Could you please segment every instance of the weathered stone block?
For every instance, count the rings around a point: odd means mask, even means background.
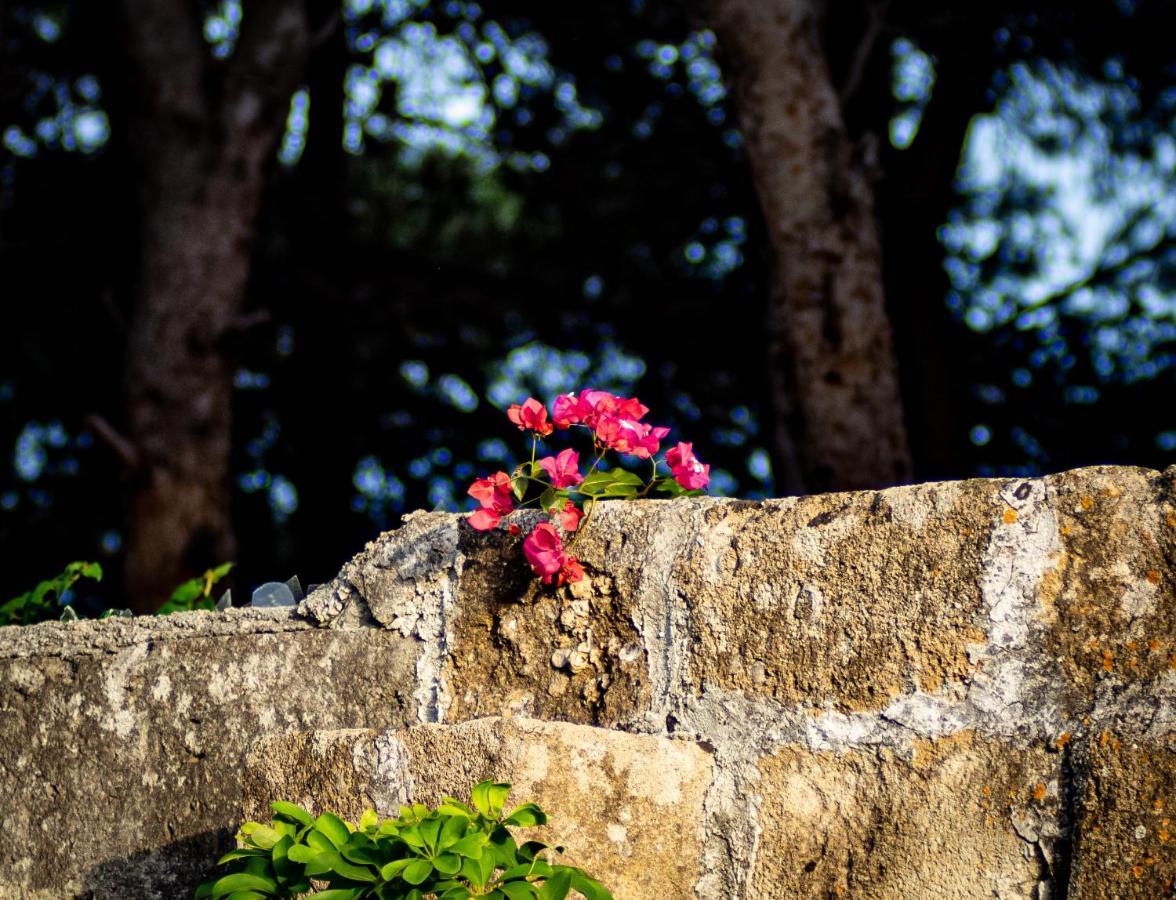
[[[945,486],[931,485],[875,493],[835,494],[752,504],[717,504],[706,510],[696,538],[676,567],[681,594],[689,605],[690,679],[697,690],[703,684],[766,695],[788,704],[808,704],[818,697],[848,710],[879,709],[914,686],[928,692],[965,679],[971,668],[967,646],[985,640],[977,621],[981,603],[981,568],[997,487],[993,482],[972,481]]]
[[[550,814],[549,825],[525,833],[568,850],[560,859],[604,880],[618,900],[690,897],[700,873],[705,795],[711,781],[711,755],[693,743],[577,725],[520,719],[486,718],[455,725],[425,725],[392,732],[340,732],[276,737],[263,741],[250,757],[249,807],[260,812],[271,799],[288,799],[318,808],[335,807],[356,816],[369,804],[384,814],[395,814],[400,804],[411,801],[434,805],[445,795],[467,797],[473,785],[487,778],[512,783],[511,803],[536,802]]]
[[[1081,697],[1090,699],[1103,681],[1118,685],[1154,681],[1176,669],[1176,492],[1171,475],[1141,469],[1109,468],[1062,473],[1050,478],[1051,503],[1058,520],[1060,548],[1055,567],[1045,575],[1041,591],[1042,614],[1049,625],[1048,652],[1058,659],[1062,673]]]
[[[759,761],[760,837],[749,896],[761,899],[848,897],[902,900],[912,897],[959,898],[1039,898],[1039,883],[1050,880],[1049,866],[1063,824],[1059,817],[1060,755],[1042,750],[1020,750],[964,732],[950,738],[916,743],[908,754],[887,749],[813,753],[784,747]]]
[[[1150,898],[1171,897],[1176,883],[1176,734],[1149,742],[1106,729],[1079,747],[1076,754],[1079,777],[1077,791],[1079,809],[1070,895],[1075,900],[1101,900],[1105,898]]]
[[[285,611],[241,611],[228,614],[194,613],[149,619],[49,624],[0,630],[0,687],[0,896],[177,898],[201,879],[218,851],[227,846],[240,817],[241,777],[247,746],[261,733],[324,726],[402,724],[415,718],[411,690],[416,650],[396,634],[379,631],[328,631],[311,628]]]

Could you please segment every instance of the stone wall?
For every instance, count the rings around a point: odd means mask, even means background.
[[[576,547],[590,577],[579,585],[552,591],[529,579],[516,536],[474,533],[452,515],[422,512],[374,542],[295,612],[242,611],[0,629],[0,896],[180,896],[229,838],[230,826],[280,784],[318,806],[380,801],[358,751],[322,758],[309,785],[272,761],[306,748],[386,739],[415,747],[414,724],[435,723],[458,756],[506,768],[541,793],[552,788],[506,752],[521,723],[450,725],[493,716],[593,725],[603,732],[551,726],[564,743],[642,739],[705,755],[705,786],[674,813],[694,823],[686,869],[696,874],[682,897],[1155,897],[1169,895],[1176,868],[1176,619],[1176,472],[1093,467],[1040,479],[981,480],[760,502],[708,499],[605,504]],[[613,825],[638,841],[641,823],[600,822],[583,803],[564,809],[555,790],[547,805],[580,839]],[[641,897],[637,850],[620,842],[612,868],[598,871],[624,897]],[[488,749],[484,729],[514,736]],[[477,764],[453,773],[464,786]],[[426,782],[404,775],[400,791]]]

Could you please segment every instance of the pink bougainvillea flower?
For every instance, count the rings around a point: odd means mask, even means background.
[[[540,436],[546,436],[552,434],[553,426],[548,420],[548,415],[546,407],[534,398],[529,398],[521,405],[513,405],[508,408],[507,413],[508,419],[521,430],[533,430]]]
[[[471,527],[480,531],[487,531],[496,528],[501,521],[502,515],[492,509],[480,508],[469,515],[467,520]]]
[[[622,453],[631,454],[643,459],[647,459],[658,451],[660,440],[669,433],[669,429],[661,426],[656,427],[631,419],[618,416],[600,416],[596,426],[596,434],[600,441],[609,448]]]
[[[552,420],[555,427],[561,429],[565,429],[575,424],[579,424],[581,420],[578,412],[579,402],[574,392],[557,396],[552,405]]]
[[[559,571],[556,575],[554,581],[557,586],[566,583],[575,583],[583,580],[585,574],[582,566],[574,556],[567,554]]]
[[[666,461],[670,465],[673,476],[680,486],[688,490],[704,489],[709,482],[709,465],[703,464],[694,455],[691,443],[681,442],[666,453]]]
[[[543,468],[551,480],[552,485],[556,488],[562,488],[574,486],[580,484],[583,479],[579,472],[579,457],[577,452],[569,448],[562,451],[555,457],[546,457],[538,461],[538,465]]]
[[[500,471],[486,478],[477,479],[470,487],[467,493],[480,503],[481,508],[470,515],[467,520],[471,526],[477,530],[484,531],[496,528],[503,516],[508,514],[514,509],[514,501],[510,476],[506,473]]]
[[[575,532],[584,514],[571,500],[568,500],[562,510],[559,511],[559,519],[561,527],[567,532]]]
[[[524,554],[533,571],[542,577],[545,583],[550,584],[555,575],[559,573],[565,562],[565,549],[562,541],[554,526],[549,521],[538,524],[523,542]]]
[[[620,399],[605,391],[589,389],[580,392],[577,404],[577,415],[581,423],[593,428],[595,428],[601,416],[612,416],[616,414]]]

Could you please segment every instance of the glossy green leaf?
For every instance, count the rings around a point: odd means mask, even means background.
[[[446,850],[451,847],[464,836],[469,826],[469,820],[462,816],[446,817],[442,826],[437,846],[438,851]]]
[[[351,832],[347,825],[340,818],[329,812],[324,812],[314,820],[314,825],[316,830],[326,836],[336,849],[342,848],[346,843]]]
[[[611,893],[598,882],[591,878],[581,871],[572,868],[571,885],[573,889],[580,892],[588,900],[613,900]]]
[[[547,816],[540,807],[533,803],[526,803],[513,810],[504,820],[504,824],[522,827],[531,827],[546,824]]]
[[[271,893],[276,893],[278,889],[276,882],[269,878],[249,873],[235,873],[219,878],[213,885],[209,896],[215,900],[226,897],[234,892],[251,890]]]
[[[418,859],[411,862],[403,871],[401,875],[404,881],[412,885],[420,885],[429,877],[433,870],[433,865],[429,860],[423,859]]]
[[[538,892],[534,885],[525,881],[508,881],[500,884],[499,889],[510,900],[535,900],[538,896]]]
[[[313,824],[313,820],[309,813],[299,805],[283,801],[274,801],[271,805],[274,812],[278,815],[304,826]]]
[[[571,890],[571,879],[572,873],[564,867],[558,867],[554,873],[545,880],[539,891],[540,900],[565,900]]]
[[[464,857],[470,857],[476,859],[481,856],[482,852],[488,841],[488,836],[483,832],[474,832],[463,837],[448,848],[452,852]]]

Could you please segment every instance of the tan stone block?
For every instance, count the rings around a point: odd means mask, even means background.
[[[749,895],[760,899],[849,897],[903,900],[914,898],[1039,897],[1038,883],[1049,878],[1048,863],[1059,828],[1060,755],[1040,750],[1019,750],[965,733],[931,742],[918,742],[910,755],[886,749],[812,753],[796,748],[781,749],[759,761],[760,837]]]
[[[910,689],[911,683],[928,692],[964,679],[970,671],[968,645],[985,642],[985,632],[977,626],[981,600],[981,561],[998,511],[997,482],[972,481],[945,485],[924,485],[874,493],[836,494],[750,504],[726,503],[709,508],[699,540],[677,570],[680,587],[690,606],[691,679],[697,691],[704,682],[731,690],[746,690],[792,704],[832,702],[846,710],[878,709]]]
[[[1170,474],[1141,469],[1101,467],[1062,473],[1050,478],[1063,552],[1054,571],[1047,576],[1042,591],[1043,615],[1050,627],[1047,643],[1049,653],[1060,660],[1062,670],[1072,687],[1089,697],[1100,682],[1131,683],[1151,681],[1176,669],[1176,497]]]
[[[521,553],[522,536],[465,534],[460,606],[454,614],[451,645],[442,678],[449,705],[445,718],[450,721],[500,714],[606,725],[630,721],[650,706],[650,695],[644,646],[634,623],[636,603],[635,583],[642,565],[633,553],[606,546],[614,536],[630,528],[647,533],[652,518],[635,503],[629,509],[611,508],[594,523],[592,533],[574,547],[589,576],[581,584],[554,589],[534,579]]]
[[[700,872],[703,835],[703,801],[711,781],[712,757],[696,744],[577,725],[491,717],[453,725],[424,725],[393,732],[339,732],[270,739],[251,756],[248,784],[250,808],[262,808],[271,799],[292,799],[319,811],[329,806],[354,816],[367,804],[388,815],[406,801],[435,805],[444,795],[467,797],[472,786],[485,778],[512,783],[508,806],[535,801],[550,815],[549,825],[522,833],[567,848],[560,861],[580,866],[606,884],[618,900],[691,897]]]
[[[1077,752],[1079,813],[1070,894],[1076,900],[1101,900],[1105,898],[1155,898],[1171,896],[1176,879],[1176,735],[1150,742],[1133,739],[1107,729],[1093,736]]]

